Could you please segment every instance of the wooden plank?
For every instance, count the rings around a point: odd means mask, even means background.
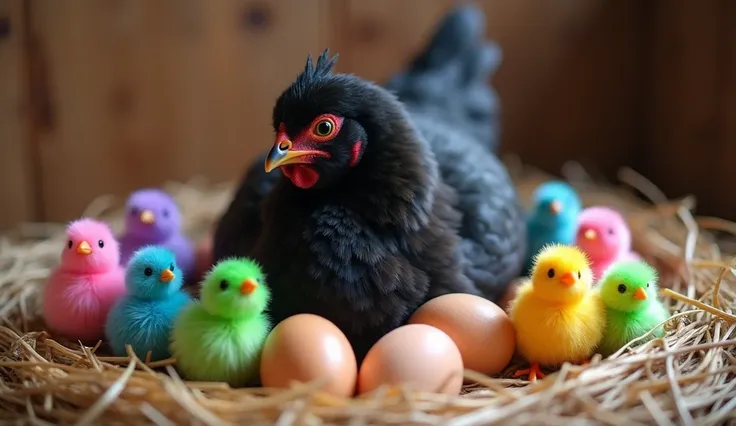
[[[570,160],[581,161],[595,168],[604,175],[612,176],[621,164],[630,164],[635,158],[634,147],[640,137],[638,110],[642,45],[639,41],[645,27],[639,0],[604,2],[593,0],[576,0],[565,2],[540,2],[532,0],[485,0],[483,4],[489,19],[488,34],[500,44],[504,52],[504,60],[493,81],[502,101],[502,151],[519,155],[524,161],[552,173],[559,173],[561,165]]]
[[[407,64],[425,45],[437,25],[454,3],[450,0],[404,0],[400,1],[390,0],[345,0],[345,19],[336,23],[341,29],[339,71],[356,73],[364,78],[382,83],[393,74],[404,68]]]
[[[718,54],[721,60],[719,84],[720,101],[717,119],[718,123],[719,144],[713,149],[711,160],[715,167],[711,167],[713,177],[709,183],[711,187],[713,207],[703,206],[704,213],[708,213],[732,220],[736,220],[736,197],[731,196],[730,190],[732,183],[736,181],[734,174],[733,160],[736,156],[736,24],[736,2],[730,1],[723,1],[720,16],[721,42]]]
[[[699,212],[706,211],[719,203],[720,191],[714,170],[713,148],[718,145],[717,112],[719,93],[720,54],[719,50],[721,23],[732,26],[720,20],[723,2],[716,0],[693,2],[686,0],[661,0],[654,3],[650,51],[652,60],[648,77],[651,90],[648,108],[651,119],[648,133],[649,142],[641,151],[642,162],[640,170],[671,197],[678,197],[688,194],[697,194]]]
[[[199,173],[216,180],[237,178],[254,155],[272,143],[273,135],[270,126],[271,109],[275,98],[303,66],[307,52],[318,53],[326,44],[326,0],[264,2],[247,0],[208,1],[202,0],[148,2],[144,0],[120,2],[92,2],[72,0],[65,2],[35,2],[32,9],[34,30],[47,63],[53,121],[44,135],[40,149],[45,216],[51,220],[66,220],[75,216],[96,196],[109,193],[121,196],[138,187],[160,184],[169,179],[183,180]]]
[[[26,56],[24,31],[23,0],[7,0],[0,3],[0,183],[0,206],[0,229],[11,228],[20,222],[34,219],[34,190],[32,182],[32,167],[29,140],[29,124],[27,112],[29,105],[25,67]]]
[[[208,122],[204,123],[201,143],[193,144],[198,147],[197,159],[213,155],[216,161],[208,161],[202,172],[216,180],[240,178],[241,171],[251,159],[273,143],[272,110],[276,99],[304,67],[307,55],[318,56],[329,44],[331,36],[328,0],[289,0],[275,2],[251,1],[230,1],[226,7],[217,2],[206,2],[206,33],[210,35],[199,52],[191,55],[192,69],[199,63],[207,64],[203,72],[207,83],[199,87],[209,93],[211,104],[217,109],[207,112],[204,104],[199,103],[200,110],[197,115],[207,114]],[[218,143],[208,147],[209,132],[219,128]],[[237,18],[232,26],[233,17]]]

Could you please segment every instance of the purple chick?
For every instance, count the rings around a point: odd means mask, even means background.
[[[143,246],[152,245],[162,246],[172,251],[175,255],[177,263],[185,278],[192,277],[195,261],[194,245],[181,231],[181,216],[178,206],[172,197],[164,191],[157,189],[141,189],[131,194],[126,203],[125,229],[119,239],[120,245],[121,263],[126,266],[131,255]]]

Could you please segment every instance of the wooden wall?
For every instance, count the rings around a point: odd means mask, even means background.
[[[22,220],[65,220],[75,217],[96,196],[108,193],[122,195],[135,188],[202,174],[216,181],[237,178],[252,156],[271,145],[270,112],[274,99],[302,67],[307,53],[318,54],[325,46],[340,53],[339,68],[380,82],[401,68],[426,41],[434,26],[453,4],[453,0],[107,0],[0,0],[0,227],[8,227]],[[583,160],[611,176],[620,165],[632,165],[674,196],[695,191],[703,201],[705,211],[736,218],[736,201],[721,199],[712,186],[734,182],[727,163],[736,135],[736,25],[736,4],[727,0],[606,1],[602,0],[479,0],[488,15],[488,34],[504,49],[504,62],[493,81],[503,102],[503,150],[519,153],[524,160],[555,172],[565,160]],[[697,142],[709,148],[698,151]]]

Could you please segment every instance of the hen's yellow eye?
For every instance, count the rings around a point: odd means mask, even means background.
[[[325,119],[316,123],[313,130],[314,134],[322,138],[331,136],[335,129],[335,124],[331,121],[333,120]]]

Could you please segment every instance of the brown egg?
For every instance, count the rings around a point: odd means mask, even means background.
[[[512,323],[504,311],[493,303],[483,298],[469,294],[455,293],[445,295],[432,299],[420,307],[409,320],[409,324],[426,324],[431,325],[445,332],[455,343],[460,350],[465,368],[489,375],[497,374],[507,366],[515,352],[515,331]]]
[[[331,322],[319,316],[308,314],[300,314],[288,318],[279,323],[268,336],[263,349],[260,370],[262,384],[266,387],[289,388],[292,381],[309,382],[326,376],[331,378],[323,390],[339,396],[354,396],[357,374],[357,361],[352,348],[345,335]]]
[[[463,366],[461,354],[449,336],[437,328],[422,324],[412,324],[403,326],[393,330],[384,336],[370,349],[361,366],[358,378],[358,392],[362,394],[373,390],[384,384],[395,385],[402,384],[415,390],[450,394],[455,395],[459,394],[463,381]]]

